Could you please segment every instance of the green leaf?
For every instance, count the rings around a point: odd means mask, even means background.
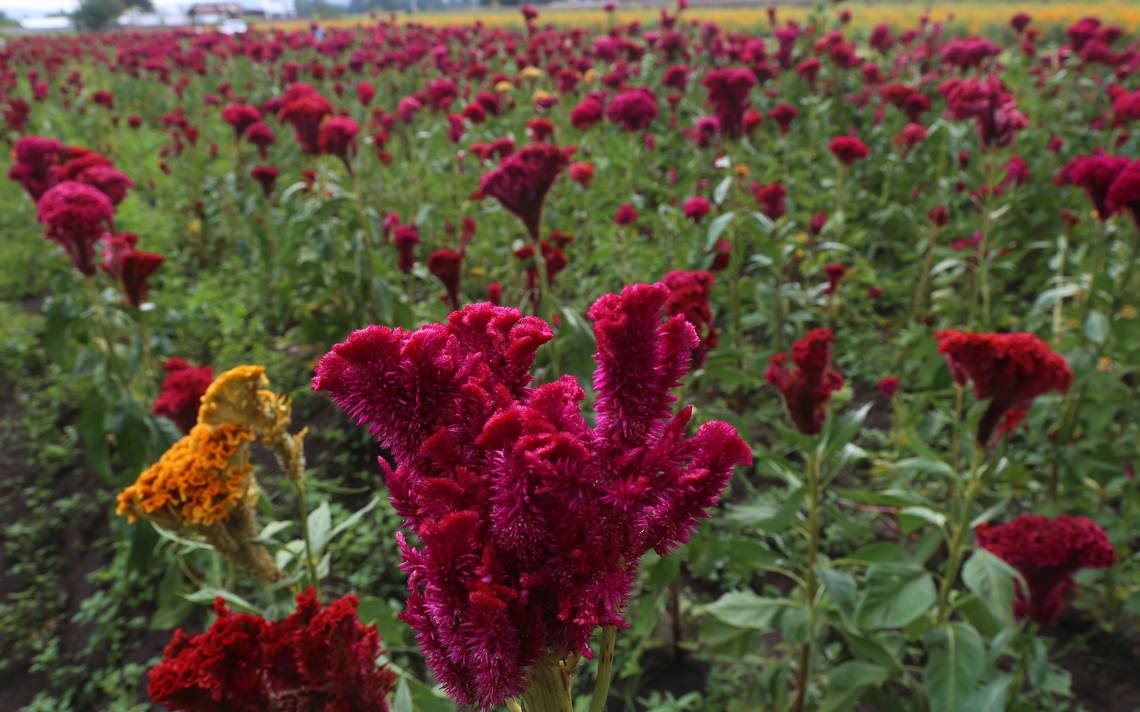
[[[401,676],[397,688],[392,707],[392,712],[414,712],[411,693],[408,685],[406,676]]]
[[[973,627],[965,623],[955,622],[928,632],[923,640],[928,656],[923,675],[923,687],[931,712],[974,712],[968,705],[985,665],[985,653],[982,638]]]
[[[803,502],[806,492],[806,487],[800,487],[793,491],[783,502],[779,507],[768,504],[743,504],[730,507],[725,517],[727,522],[741,527],[758,529],[768,533],[778,533],[787,529]]]
[[[892,628],[904,626],[928,611],[934,604],[937,598],[933,579],[921,566],[909,563],[883,562],[873,564],[867,569],[866,592],[859,607],[858,618],[861,626],[865,628]]]
[[[327,500],[323,502],[308,515],[307,524],[308,535],[314,558],[320,555],[330,538],[331,526],[331,513]]]
[[[715,203],[719,205],[723,204],[728,192],[733,184],[733,176],[728,175],[720,182],[714,190],[713,198]]]
[[[909,506],[900,510],[900,515],[907,515],[919,518],[932,524],[940,528],[944,528],[946,523],[946,516],[927,507],[919,506]]]
[[[1021,577],[1019,573],[1004,561],[987,550],[979,547],[972,554],[963,567],[963,579],[966,585],[984,604],[996,621],[1004,627],[1013,625],[1013,614],[1014,582]]]
[[[819,446],[822,458],[824,462],[850,442],[862,427],[873,404],[869,402],[854,412],[846,412],[832,422],[830,421]]]
[[[870,688],[883,683],[889,677],[889,670],[879,665],[858,661],[849,661],[834,668],[827,677],[828,681],[827,693],[819,712],[838,712],[851,709],[861,696]]]
[[[940,461],[921,458],[908,458],[895,463],[890,467],[891,472],[903,472],[916,471],[945,478],[950,479],[955,477],[955,472],[947,463]]]
[[[1087,338],[1096,345],[1104,345],[1108,338],[1110,331],[1110,325],[1108,320],[1103,313],[1094,310],[1090,312],[1084,324],[1084,332]]]
[[[232,592],[222,589],[210,587],[204,587],[196,591],[182,596],[191,603],[206,604],[212,604],[216,598],[221,597],[231,608],[249,613],[261,614],[261,609]]]
[[[1012,676],[1004,674],[995,679],[985,686],[977,690],[965,701],[964,708],[973,712],[1004,712],[1006,705],[1008,694],[1013,683]]]
[[[106,412],[107,404],[96,389],[89,390],[81,403],[77,426],[77,431],[82,441],[89,466],[100,477],[107,480],[110,476],[109,454],[106,439]]]
[[[376,507],[382,499],[376,495],[370,502],[336,525],[331,531],[328,536],[328,542],[334,539],[340,534],[360,522],[365,515]]]
[[[739,628],[756,629],[767,629],[777,614],[782,610],[794,604],[784,599],[763,598],[750,591],[732,591],[724,594],[715,602],[704,607],[703,611],[723,622]]]
[[[728,211],[718,216],[710,223],[706,238],[706,251],[712,250],[718,240],[734,218],[734,212]]]

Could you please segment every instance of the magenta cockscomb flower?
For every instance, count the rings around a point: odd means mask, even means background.
[[[542,209],[547,194],[560,174],[568,167],[569,159],[563,150],[551,144],[538,143],[526,147],[504,159],[500,166],[481,176],[479,193],[496,199],[507,209],[522,220],[531,239],[535,241],[539,239]]]
[[[588,311],[597,340],[594,427],[590,427],[580,408],[586,394],[573,376],[533,388],[530,383],[535,352],[554,335],[546,321],[482,302],[452,313],[446,323],[430,324],[414,332],[375,325],[354,333],[319,360],[313,384],[380,440],[395,462],[395,470],[382,461],[392,502],[420,541],[414,544],[398,534],[409,591],[403,618],[418,631],[418,641],[438,680],[458,702],[486,710],[526,690],[529,669],[547,654],[590,654],[589,640],[596,626],[626,626],[622,612],[642,556],[652,548],[663,555],[683,542],[718,498],[736,466],[751,463],[751,450],[728,423],[710,422],[685,435],[693,411],[687,407],[674,414],[674,390],[687,370],[699,337],[683,314],[664,319],[669,287],[640,284],[598,299]]]

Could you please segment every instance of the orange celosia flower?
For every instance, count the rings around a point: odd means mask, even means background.
[[[118,498],[118,514],[125,515],[133,522],[140,516],[153,519],[167,527],[176,529],[186,526],[205,526],[225,518],[246,497],[251,486],[252,467],[248,459],[248,444],[256,438],[250,429],[229,422],[214,428],[199,424],[167,451],[158,462],[140,474],[136,482],[122,491]]]

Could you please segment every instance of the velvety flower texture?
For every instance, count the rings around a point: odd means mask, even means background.
[[[261,113],[254,107],[243,104],[228,104],[223,110],[221,115],[224,122],[230,125],[234,129],[235,139],[240,139],[246,132],[248,128],[261,121]]]
[[[1115,180],[1130,163],[1129,159],[1122,156],[1100,155],[1074,157],[1062,167],[1056,178],[1056,183],[1061,186],[1068,185],[1078,186],[1084,189],[1102,221],[1107,220],[1111,214],[1107,204],[1109,190]]]
[[[671,290],[665,306],[666,315],[682,315],[695,329],[700,339],[700,343],[693,351],[693,366],[700,369],[704,364],[708,353],[718,343],[718,334],[710,307],[711,288],[715,281],[714,275],[706,271],[687,271],[678,270],[667,273],[661,280]]]
[[[149,671],[148,693],[152,700],[178,712],[381,712],[390,710],[386,699],[394,687],[395,675],[386,666],[376,667],[375,660],[384,652],[375,626],[365,626],[357,619],[357,597],[347,595],[323,608],[311,590],[296,597],[296,611],[281,621],[268,621],[256,615],[229,612],[220,596],[215,602],[216,620],[205,633],[191,637],[178,628],[164,651],[164,659]]]
[[[777,388],[783,397],[790,417],[799,431],[810,435],[819,434],[827,417],[825,407],[831,393],[842,387],[845,378],[831,365],[831,348],[833,339],[832,330],[818,327],[793,344],[791,358],[795,369],[788,369],[788,355],[784,353],[775,354],[771,359],[765,374],[767,382]]]
[[[41,196],[58,181],[53,176],[52,168],[64,161],[68,148],[55,139],[38,136],[24,136],[17,141],[13,148],[15,163],[8,173],[8,178],[19,183],[34,201],[38,201]]]
[[[1032,333],[983,333],[948,330],[936,334],[939,352],[945,355],[955,382],[964,385],[968,379],[973,382],[975,395],[979,400],[990,399],[990,403],[978,425],[977,440],[983,445],[988,443],[1000,422],[1000,432],[1007,433],[1016,428],[1035,398],[1050,391],[1067,392],[1074,376],[1065,359],[1051,350],[1048,344]]]
[[[983,150],[992,145],[1003,147],[1011,143],[1017,131],[1028,126],[1028,119],[1018,110],[1013,96],[997,75],[984,79],[969,78],[965,79],[953,78],[942,83],[939,88],[946,101],[951,117],[958,120],[974,119],[976,132]]]
[[[598,299],[589,310],[597,342],[595,426],[590,428],[580,412],[585,393],[573,376],[534,388],[528,384],[536,350],[553,337],[550,327],[540,319],[482,302],[451,314],[446,324],[430,324],[412,333],[375,325],[356,332],[320,360],[313,383],[385,445],[397,465],[394,471],[382,462],[393,504],[421,540],[418,549],[398,534],[410,591],[402,618],[413,626],[435,676],[459,703],[488,709],[525,690],[528,668],[547,653],[588,655],[590,635],[598,625],[626,626],[621,611],[643,554],[652,548],[663,555],[684,541],[726,485],[734,465],[751,463],[751,452],[729,424],[711,421],[686,438],[691,407],[671,416],[674,390],[687,370],[699,337],[682,315],[663,321],[668,286],[641,284]]]
[[[109,231],[114,215],[114,206],[108,197],[101,191],[87,184],[74,181],[66,181],[56,185],[42,195],[37,204],[38,221],[44,225],[44,237],[60,244],[78,271],[87,276],[95,275],[95,245]]]
[[[610,121],[620,125],[627,131],[643,131],[649,128],[658,115],[658,108],[655,94],[649,88],[639,88],[625,91],[614,97],[610,102],[608,110],[608,117]]]
[[[744,131],[743,121],[744,113],[749,107],[749,94],[757,82],[754,74],[747,68],[738,67],[713,70],[701,81],[708,91],[708,102],[716,115],[721,133],[732,138],[739,137]]]
[[[1013,613],[1019,618],[1028,618],[1042,625],[1053,625],[1065,607],[1065,595],[1076,586],[1072,575],[1083,568],[1110,568],[1116,561],[1116,553],[1103,529],[1087,517],[1063,515],[1054,519],[1037,515],[1023,514],[1008,522],[998,525],[980,524],[976,530],[976,543],[1004,560],[1020,572],[1028,585],[1028,591],[1023,590],[1018,581]]]
[[[1139,230],[1140,228],[1140,159],[1128,164],[1115,179],[1109,189],[1106,199],[1107,208],[1114,213],[1126,210],[1130,212]]]
[[[751,191],[764,214],[772,220],[779,220],[786,212],[786,201],[787,191],[784,185],[778,181],[767,185],[762,184],[757,181],[752,182]]]
[[[341,116],[327,119],[319,128],[319,146],[322,153],[340,158],[351,174],[350,160],[355,156],[357,145],[356,137],[359,131],[359,124],[350,117]]]
[[[870,152],[868,147],[856,136],[845,135],[833,138],[829,144],[829,149],[836,158],[842,163],[849,166],[858,160],[862,160],[868,156]]]
[[[522,220],[531,239],[535,241],[539,240],[542,209],[547,194],[560,173],[568,166],[569,161],[564,150],[550,144],[538,143],[526,147],[504,159],[500,166],[484,174],[480,181],[480,193],[495,198],[507,209]]]
[[[188,433],[196,421],[201,399],[212,382],[214,377],[213,369],[208,366],[193,367],[189,362],[177,357],[170,357],[162,364],[166,373],[160,392],[153,404],[152,409],[155,414],[167,418],[175,423],[183,433]]]
[[[331,103],[311,86],[305,84],[298,83],[291,85],[284,98],[277,117],[282,121],[290,124],[294,129],[296,141],[305,153],[314,155],[320,153],[319,133],[321,124],[325,117],[332,113],[333,107]]]

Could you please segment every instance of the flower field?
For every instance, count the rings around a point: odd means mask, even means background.
[[[1140,534],[1140,400],[1140,13],[1125,5],[957,5],[952,15],[893,5],[695,11],[681,4],[659,12],[499,13],[264,25],[239,35],[173,30],[11,38],[0,52],[0,107],[10,151],[0,222],[0,524],[0,709],[333,712],[499,710],[514,712],[1129,710],[1140,708]]]

